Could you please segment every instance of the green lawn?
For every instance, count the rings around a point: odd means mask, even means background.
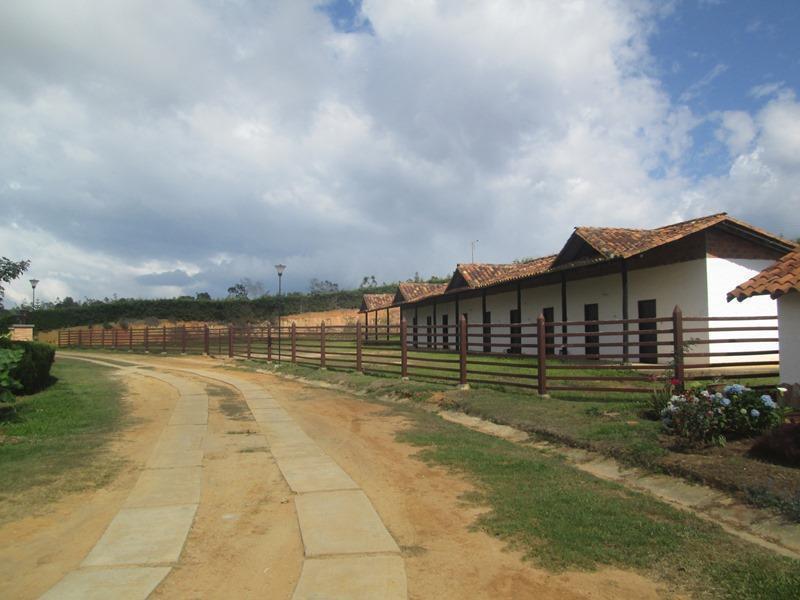
[[[5,415],[0,424],[0,471],[2,478],[0,489],[0,521],[12,519],[66,493],[104,485],[115,475],[121,463],[103,452],[105,446],[124,420],[124,412],[121,402],[124,386],[111,376],[112,369],[61,358],[53,365],[52,374],[58,380],[42,392],[18,399],[15,413]]]
[[[726,534],[721,528],[650,497],[590,476],[549,455],[460,427],[418,408],[406,406],[399,409],[414,425],[399,438],[423,448],[421,458],[465,474],[477,485],[479,492],[469,499],[492,509],[478,519],[476,526],[507,541],[536,563],[554,571],[614,567],[636,570],[669,585],[673,590],[720,598],[795,599],[800,588],[800,562],[778,556]]]

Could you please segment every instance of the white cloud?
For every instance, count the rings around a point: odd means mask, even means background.
[[[375,35],[337,33],[315,2],[235,3],[121,1],[116,3],[33,0],[0,5],[0,203],[9,219],[38,243],[28,243],[8,228],[0,232],[1,254],[31,258],[44,294],[104,296],[207,290],[219,294],[239,277],[273,282],[275,262],[287,263],[287,289],[303,288],[312,276],[354,285],[367,273],[388,281],[420,272],[444,274],[469,256],[469,239],[481,239],[481,259],[499,261],[557,250],[575,224],[656,225],[714,208],[746,208],[738,191],[743,178],[763,206],[774,207],[792,177],[794,99],[779,95],[748,125],[746,114],[732,111],[720,117],[720,134],[732,153],[731,173],[695,184],[680,173],[692,145],[691,131],[703,118],[671,102],[653,73],[646,39],[665,7],[659,3],[515,1],[365,0],[361,19],[369,18]],[[774,210],[759,215],[758,223],[797,223],[797,217]],[[687,93],[697,93],[726,70],[721,63]],[[13,297],[25,297],[25,287],[13,286]]]

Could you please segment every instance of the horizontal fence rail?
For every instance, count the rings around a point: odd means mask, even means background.
[[[668,382],[679,390],[687,382],[710,382],[722,378],[763,380],[778,377],[778,330],[776,316],[732,317],[684,317],[677,306],[671,317],[623,320],[546,322],[542,315],[533,323],[470,324],[462,317],[456,324],[383,324],[377,337],[375,327],[363,327],[360,322],[354,325],[284,326],[202,326],[103,328],[70,329],[58,331],[58,347],[209,355],[310,366],[408,378],[425,381],[526,388],[545,394],[592,396],[598,394],[645,395]]]

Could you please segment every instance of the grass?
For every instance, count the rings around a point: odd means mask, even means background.
[[[401,440],[422,447],[421,458],[467,475],[480,490],[471,499],[492,509],[478,518],[475,526],[505,540],[539,565],[554,571],[615,567],[636,570],[679,590],[703,596],[723,598],[795,598],[800,587],[800,562],[778,556],[728,535],[717,526],[647,496],[578,471],[557,458],[449,423],[430,413],[409,406],[396,408],[413,422],[411,429],[399,435]]]
[[[119,381],[110,377],[112,370],[102,366],[60,359],[53,367],[52,373],[56,380],[50,387],[34,395],[19,398],[15,413],[6,416],[0,423],[0,471],[3,475],[0,491],[0,521],[6,521],[56,499],[66,493],[102,486],[112,479],[122,463],[103,453],[104,447],[125,419],[121,401],[124,388]]]

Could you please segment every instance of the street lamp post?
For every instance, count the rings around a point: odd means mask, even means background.
[[[35,310],[35,289],[39,282],[39,280],[35,279],[29,279],[32,289],[32,310]]]
[[[281,351],[282,332],[281,331],[281,304],[282,302],[279,298],[278,303],[278,362],[280,363],[282,358]],[[282,291],[281,286],[283,272],[284,272],[287,266],[279,263],[275,267],[278,275],[279,285],[278,292],[278,296],[280,299]]]

